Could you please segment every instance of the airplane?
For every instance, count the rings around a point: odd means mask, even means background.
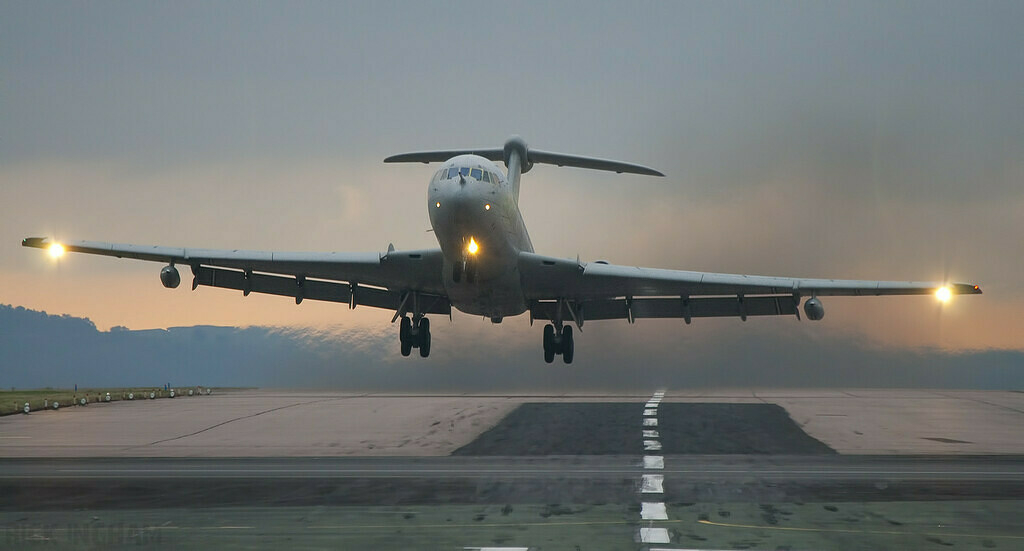
[[[499,148],[422,151],[386,157],[385,163],[442,163],[428,183],[427,202],[430,223],[440,248],[421,250],[397,250],[390,244],[386,253],[292,252],[195,249],[85,241],[60,242],[41,237],[24,238],[22,246],[48,249],[53,256],[75,252],[166,263],[159,273],[163,286],[176,289],[181,279],[176,265],[190,266],[193,290],[205,286],[292,297],[298,305],[305,299],[328,301],[393,310],[392,324],[399,320],[400,352],[408,357],[414,349],[427,358],[431,349],[430,315],[451,315],[452,308],[501,323],[504,318],[529,313],[530,323],[543,320],[543,359],[550,364],[557,355],[568,365],[574,358],[573,324],[580,333],[586,321],[652,318],[680,318],[690,325],[692,318],[785,315],[800,318],[800,302],[807,318],[817,321],[825,317],[821,296],[936,295],[942,302],[957,294],[981,294],[980,286],[964,283],[814,279],[684,271],[615,265],[603,260],[588,262],[536,254],[518,206],[521,179],[536,163],[662,177],[663,173],[638,164],[530,149],[522,138],[513,135]]]

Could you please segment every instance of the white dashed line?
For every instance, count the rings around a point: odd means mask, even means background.
[[[663,487],[664,475],[646,474],[641,477],[641,493],[657,493],[659,494],[664,493]]]
[[[654,521],[668,520],[666,507],[664,502],[641,502],[641,519],[647,522],[648,526],[640,526],[638,536],[640,543],[655,543],[659,544],[670,543],[670,536],[667,528],[657,528],[650,526]],[[657,390],[645,405],[642,423],[644,427],[658,427],[657,408],[665,392]],[[645,474],[641,476],[640,494],[664,494],[664,475],[658,474]],[[652,428],[642,430],[644,451],[657,451],[662,449],[659,431]],[[643,455],[643,468],[648,469],[664,469],[664,457],[659,455]]]
[[[642,502],[641,518],[647,520],[667,520],[666,505],[662,502]]]
[[[664,469],[664,460],[663,456],[643,456],[643,467],[646,469]]]
[[[667,529],[663,528],[642,528],[640,530],[640,539],[641,543],[670,543],[669,535]]]

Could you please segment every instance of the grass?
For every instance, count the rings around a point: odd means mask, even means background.
[[[134,399],[148,399],[150,392],[154,393],[156,398],[165,398],[169,396],[168,392],[158,387],[111,387],[107,388],[79,388],[77,392],[72,389],[56,389],[12,390],[0,391],[0,415],[7,415],[22,412],[25,404],[29,404],[32,411],[48,408],[52,409],[53,401],[59,402],[61,408],[69,407],[78,403],[82,398],[86,398],[89,404],[104,401],[105,395],[109,392],[111,401],[127,400],[130,393],[134,394]],[[188,396],[189,386],[175,389],[177,396]]]

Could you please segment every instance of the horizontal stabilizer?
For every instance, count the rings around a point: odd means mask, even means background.
[[[533,164],[549,164],[561,166],[656,176],[665,176],[661,172],[648,167],[632,163],[529,149],[521,138],[514,136],[508,140],[503,148],[486,148],[426,151],[400,154],[387,157],[384,163],[402,163],[417,162],[422,163],[443,162],[460,155],[476,155],[495,162],[503,161],[507,167],[511,151],[519,151],[525,161],[522,172],[527,172]]]
[[[417,162],[422,163],[443,162],[460,155],[476,155],[492,161],[503,161],[503,149],[482,149],[448,150],[427,151],[399,154],[390,156],[384,159],[384,163],[410,163]]]
[[[663,177],[665,175],[659,171],[641,165],[610,160],[535,150],[529,150],[528,159],[531,163],[550,164],[561,166],[599,170]]]

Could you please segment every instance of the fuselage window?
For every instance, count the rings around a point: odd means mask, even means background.
[[[468,176],[471,168],[465,167],[459,169],[459,173],[463,176]]]
[[[482,170],[478,168],[475,168],[471,170],[471,175],[474,179],[481,180],[482,178]]]
[[[449,178],[453,178],[458,175],[459,168],[451,168],[449,169],[448,170],[447,177]]]
[[[500,183],[500,176],[497,174],[493,174],[492,172],[492,179],[493,183],[498,184]]]
[[[483,172],[482,177],[482,181],[488,183],[492,182],[491,181],[489,172]]]

